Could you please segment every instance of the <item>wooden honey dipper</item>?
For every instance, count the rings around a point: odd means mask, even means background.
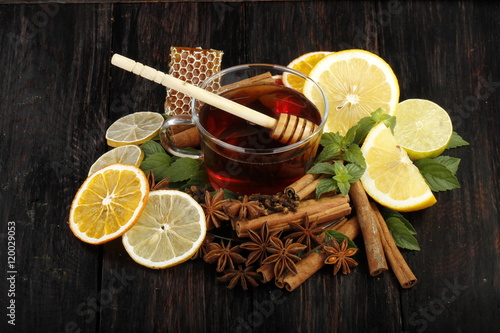
[[[297,116],[284,113],[280,113],[278,120],[228,99],[193,85],[167,74],[150,67],[144,65],[126,57],[118,54],[114,54],[111,59],[111,63],[116,66],[169,88],[173,89],[241,118],[271,130],[270,137],[287,145],[303,140],[309,136],[316,130],[317,125],[310,121]]]

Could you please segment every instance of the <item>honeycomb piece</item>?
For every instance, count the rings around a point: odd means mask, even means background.
[[[199,85],[207,78],[220,71],[221,67],[223,52],[218,50],[197,48],[175,47],[171,47],[170,51],[169,74],[175,77],[194,85]],[[180,92],[167,88],[167,93],[165,105],[165,113],[169,115],[184,114],[191,114],[191,98]]]

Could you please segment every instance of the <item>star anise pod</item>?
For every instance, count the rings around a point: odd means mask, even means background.
[[[348,248],[348,242],[346,238],[339,244],[334,238],[331,241],[332,246],[324,246],[323,249],[329,256],[325,260],[325,264],[334,264],[334,275],[336,275],[340,269],[342,269],[342,273],[346,274],[350,273],[350,268],[358,265],[356,261],[350,257],[357,253],[357,248]]]
[[[234,218],[238,218],[238,220],[242,220],[253,219],[266,214],[266,211],[262,205],[259,201],[250,201],[248,196],[246,194],[242,200],[231,200],[224,205],[224,210],[229,217]]]
[[[246,250],[251,251],[247,258],[245,264],[248,266],[255,262],[256,262],[260,265],[263,260],[267,258],[267,249],[272,246],[271,241],[270,242],[271,237],[279,237],[281,230],[270,231],[269,227],[266,221],[260,230],[260,234],[252,230],[248,230],[250,239],[251,241],[241,244],[240,247]]]
[[[218,280],[225,283],[229,282],[227,288],[232,289],[238,284],[240,284],[243,290],[248,290],[248,286],[250,285],[254,287],[259,286],[257,281],[259,278],[259,274],[255,270],[254,266],[251,266],[244,268],[239,264],[237,269],[231,268],[233,269],[228,269],[224,270],[224,275],[218,278]]]
[[[263,260],[262,264],[274,264],[274,274],[276,279],[279,279],[285,272],[290,271],[296,275],[297,271],[295,263],[300,260],[298,253],[302,252],[306,247],[305,245],[297,243],[293,243],[293,239],[287,239],[284,245],[280,238],[275,237],[271,237],[271,247],[268,248],[268,251],[272,254]]]
[[[309,218],[306,214],[304,217],[303,224],[295,223],[289,223],[289,225],[295,232],[292,233],[286,236],[285,239],[292,238],[298,243],[303,244],[307,246],[307,250],[310,251],[314,243],[315,244],[321,244],[321,240],[317,237],[324,232],[324,229],[320,227],[317,227],[317,220],[311,223]]]
[[[210,230],[214,228],[219,228],[221,225],[221,221],[229,220],[229,218],[223,210],[223,206],[229,201],[224,199],[224,191],[220,190],[212,197],[210,191],[206,190],[205,193],[205,203],[201,204],[202,207],[206,216],[207,230]]]
[[[166,189],[170,189],[169,184],[170,178],[168,177],[161,180],[160,182],[156,183],[154,175],[152,171],[153,170],[149,170],[147,177],[148,182],[150,190],[151,191],[161,190]]]
[[[194,260],[195,259],[202,258],[202,260],[207,253],[207,250],[209,246],[209,244],[213,241],[214,237],[215,236],[209,235],[207,234],[201,245],[197,251],[197,252],[190,258]]]
[[[225,245],[222,239],[220,244],[216,243],[210,243],[207,249],[209,252],[204,256],[204,260],[208,263],[213,264],[217,262],[216,272],[222,272],[228,267],[234,270],[234,264],[239,264],[244,263],[246,259],[240,254],[241,249],[240,246],[231,247],[231,241],[228,241],[227,245]]]

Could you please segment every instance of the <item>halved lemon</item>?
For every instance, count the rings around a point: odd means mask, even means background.
[[[136,112],[123,117],[114,122],[107,130],[106,135],[107,144],[112,147],[116,147],[130,144],[139,145],[155,137],[159,132],[164,120],[163,116],[159,113],[153,112],[143,111],[141,112]]]
[[[298,71],[308,76],[311,71],[319,61],[328,55],[332,53],[327,51],[316,51],[304,54],[291,61],[287,66],[288,67]],[[302,92],[304,84],[304,80],[297,76],[284,73],[282,79],[285,86],[295,89],[298,91]]]
[[[399,99],[399,88],[398,81],[391,67],[380,57],[367,51],[354,49],[335,52],[325,57],[316,64],[308,75],[320,85],[327,97],[330,110],[329,116],[325,126],[324,132],[337,132],[343,135],[362,118],[368,116],[374,111],[381,107],[388,115],[394,115]],[[304,95],[316,103],[321,104],[322,98],[311,82],[305,82],[303,91]]]
[[[84,181],[74,198],[69,212],[69,226],[75,236],[85,242],[93,244],[100,244],[116,238],[122,235],[136,223],[148,200],[149,187],[146,175],[137,166],[122,164],[111,164],[95,172]]]
[[[144,158],[144,152],[139,146],[135,145],[124,145],[110,150],[99,157],[93,164],[90,169],[88,174],[89,176],[96,171],[106,166],[114,163],[129,164],[137,166],[140,166]]]
[[[452,122],[447,112],[437,104],[431,101],[423,99],[408,99],[398,104],[396,123],[394,130],[394,135],[398,143],[405,149],[412,160],[424,158],[432,158],[440,155],[446,148],[451,138],[453,130]]]
[[[378,124],[368,134],[361,148],[367,166],[365,172],[361,178],[361,181],[367,193],[376,201],[382,205],[395,210],[405,212],[410,211],[414,211],[426,208],[436,203],[436,199],[417,167],[413,163],[404,149],[398,145],[390,129],[383,124]]]
[[[169,267],[182,263],[194,255],[201,245],[206,235],[206,224],[204,212],[199,203],[186,193],[175,190],[159,190],[150,192],[147,206],[136,224],[122,236],[122,240],[125,248],[134,261],[146,267],[157,269]]]

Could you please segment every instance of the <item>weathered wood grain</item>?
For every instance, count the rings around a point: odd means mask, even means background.
[[[101,137],[105,129],[103,121],[107,110],[108,88],[107,84],[109,48],[111,37],[110,5],[96,6],[29,5],[25,6],[0,6],[1,42],[1,71],[0,92],[2,158],[1,167],[2,187],[0,192],[2,228],[8,220],[16,223],[15,237],[17,265],[16,288],[16,331],[64,331],[66,324],[80,326],[83,331],[92,331],[96,326],[85,329],[83,311],[87,311],[87,304],[99,291],[101,257],[99,248],[85,245],[72,235],[67,226],[67,216],[72,197],[87,173],[89,165],[105,148]],[[1,257],[2,261],[1,304],[7,306],[6,282],[6,243],[2,237]],[[7,323],[4,313],[0,327],[5,328]]]

